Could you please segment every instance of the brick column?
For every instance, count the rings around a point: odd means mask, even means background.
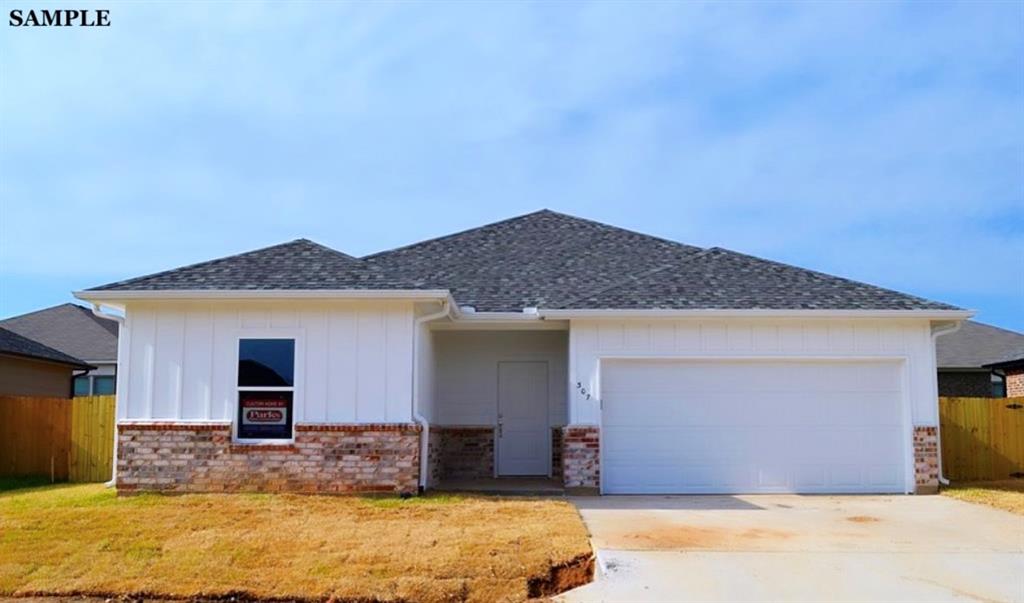
[[[1020,397],[1024,396],[1024,369],[1007,369],[1005,372],[1006,393],[1007,397]]]
[[[934,426],[916,426],[914,430],[913,437],[914,453],[916,494],[934,494],[938,492],[939,463],[938,452],[938,428]]]
[[[566,488],[591,490],[596,494],[600,484],[599,478],[600,464],[600,429],[596,426],[579,425],[563,427],[562,444],[562,456],[563,482]]]

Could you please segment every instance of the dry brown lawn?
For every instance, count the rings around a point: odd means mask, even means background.
[[[983,504],[998,508],[1018,514],[1024,515],[1024,479],[954,484],[943,489],[942,494],[964,501]]]
[[[591,555],[586,529],[572,504],[557,500],[434,495],[409,500],[285,495],[211,495],[117,497],[113,491],[92,483],[0,491],[0,596],[37,594],[150,595],[158,597],[214,597],[232,593],[255,597],[327,598],[392,601],[520,601],[528,598],[527,580],[547,575],[551,566]]]

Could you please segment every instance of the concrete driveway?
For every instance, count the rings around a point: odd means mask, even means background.
[[[567,593],[558,600],[569,601],[1024,601],[1024,517],[939,496],[826,496],[760,495],[754,496],[616,496],[573,499],[591,533],[601,574],[594,583]]]

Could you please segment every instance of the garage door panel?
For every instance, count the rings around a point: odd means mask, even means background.
[[[607,361],[602,372],[602,480],[606,493],[770,492],[903,492],[905,472],[903,461],[905,442],[898,362],[703,362],[677,361]]]

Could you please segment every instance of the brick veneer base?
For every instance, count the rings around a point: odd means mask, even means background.
[[[916,426],[914,430],[913,437],[915,476],[915,494],[933,494],[938,492],[939,467],[937,426]]]
[[[430,453],[435,456],[428,462],[435,467],[437,481],[447,479],[469,479],[492,478],[494,474],[494,427],[486,426],[462,427],[451,427],[440,426],[431,428],[432,440],[437,440]]]
[[[294,492],[331,494],[382,492],[416,492],[418,488],[420,426],[414,424],[296,425],[294,444],[250,446],[231,442],[231,423],[194,424],[174,422],[155,423],[118,423],[117,486],[119,494],[152,491],[181,493],[190,492]]]
[[[600,447],[600,434],[598,426],[567,426],[562,429],[562,463],[563,483],[566,488],[574,488],[597,489],[600,483],[600,461],[599,457]]]

